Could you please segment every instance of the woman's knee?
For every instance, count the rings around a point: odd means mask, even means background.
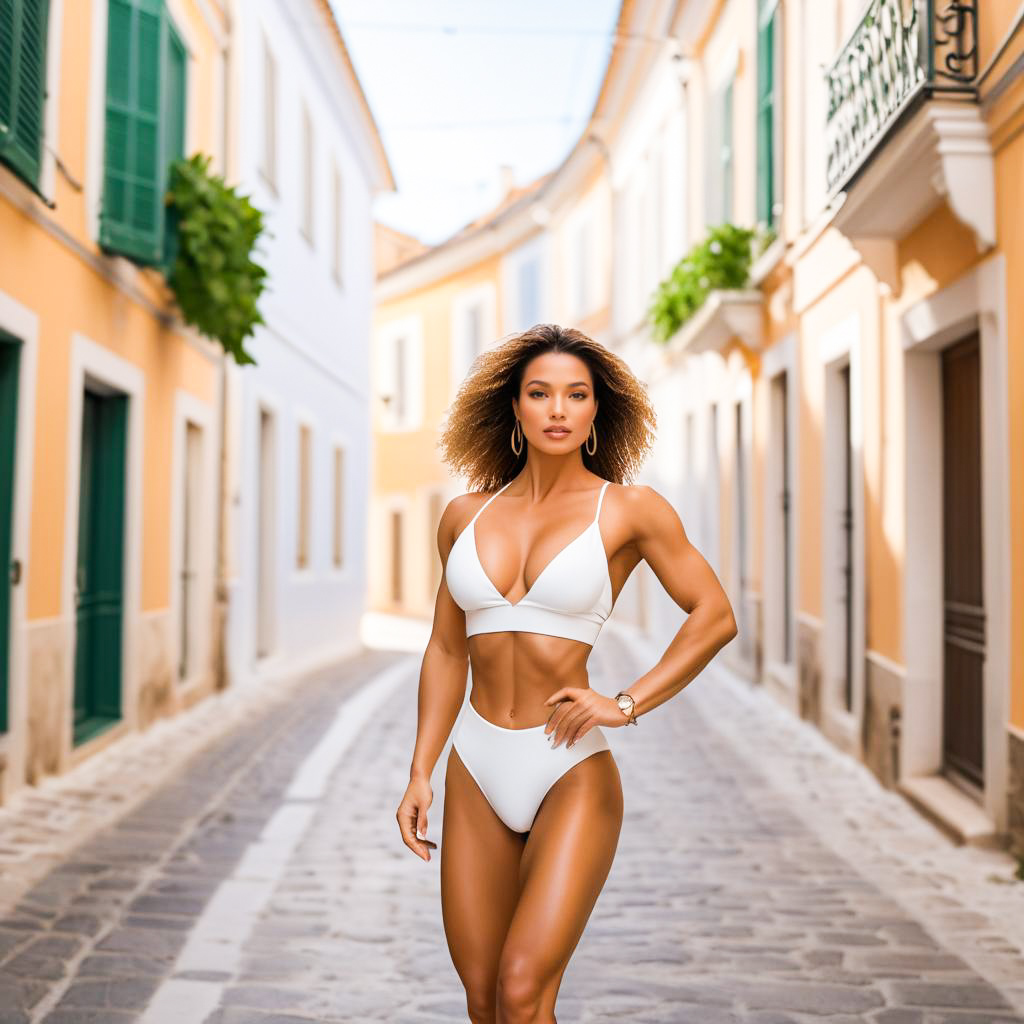
[[[497,984],[497,1024],[524,1024],[538,1020],[547,987],[550,980],[535,958],[525,954],[503,956],[499,969]]]
[[[493,977],[467,978],[462,978],[466,996],[467,1016],[472,1024],[495,1024],[496,1018],[496,985]]]

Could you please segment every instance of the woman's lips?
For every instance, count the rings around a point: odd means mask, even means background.
[[[544,431],[547,436],[559,439],[569,436],[572,431],[567,428],[549,428]]]

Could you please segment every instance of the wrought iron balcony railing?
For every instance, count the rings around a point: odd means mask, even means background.
[[[951,94],[975,98],[978,69],[978,0],[871,0],[859,24],[826,74],[828,93],[827,145],[827,182],[830,195],[844,187],[907,111],[923,99],[936,94]]]

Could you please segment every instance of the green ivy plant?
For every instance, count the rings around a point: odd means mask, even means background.
[[[243,344],[264,321],[256,305],[266,283],[267,270],[252,259],[253,251],[264,229],[263,213],[209,170],[210,156],[200,154],[172,163],[167,198],[169,221],[168,281],[186,322],[220,343],[239,365],[256,363]]]
[[[702,307],[712,289],[739,289],[747,286],[752,260],[774,239],[774,232],[769,229],[753,229],[724,224],[711,229],[704,240],[692,247],[658,286],[653,294],[647,314],[655,340],[665,343]]]

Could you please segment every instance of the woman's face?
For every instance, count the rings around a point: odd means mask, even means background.
[[[597,411],[592,375],[586,363],[576,355],[563,352],[548,352],[533,358],[525,365],[518,398],[513,400],[514,411],[520,421],[525,439],[544,454],[563,454],[580,447],[587,439]]]

